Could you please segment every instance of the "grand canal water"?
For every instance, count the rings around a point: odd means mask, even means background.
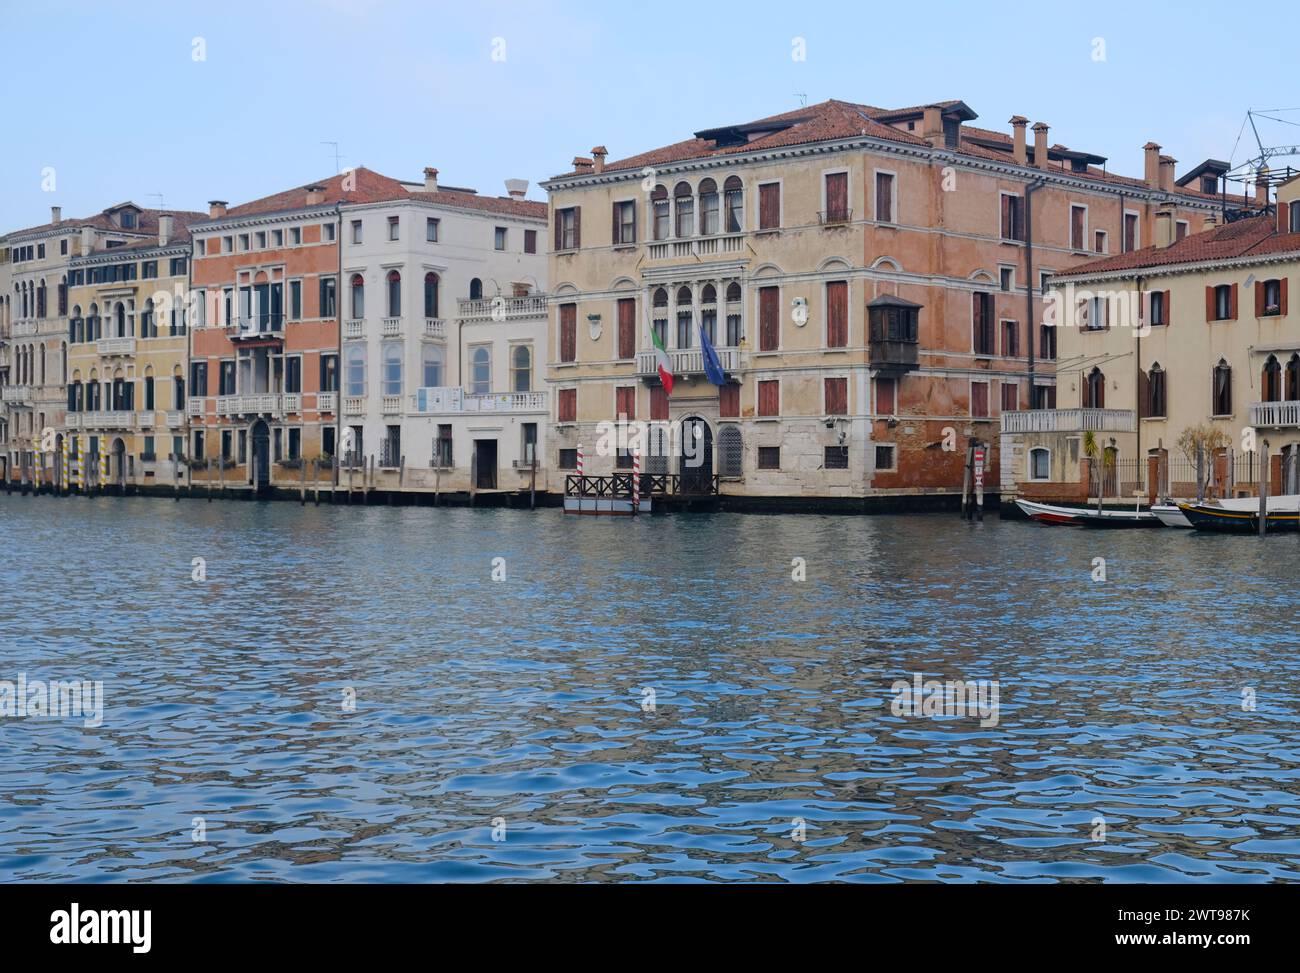
[[[1088,532],[997,520],[966,526],[954,516],[683,515],[615,522],[518,511],[0,497],[0,678],[103,680],[105,713],[98,728],[76,718],[0,718],[0,877],[6,880],[337,881],[1262,881],[1300,878],[1300,677],[1296,675],[1300,541],[1172,532]],[[891,684],[919,673],[934,679],[998,679],[1000,722],[893,715]],[[191,580],[194,557],[205,558],[207,581]],[[792,581],[793,558],[805,559],[806,581]],[[1106,558],[1106,581],[1092,580],[1096,557]],[[494,558],[504,558],[505,580],[493,581]]]

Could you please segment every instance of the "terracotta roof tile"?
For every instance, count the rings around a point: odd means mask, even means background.
[[[1056,276],[1060,278],[1086,277],[1132,270],[1153,269],[1169,266],[1300,251],[1300,233],[1276,233],[1276,216],[1269,214],[1237,220],[1217,228],[1188,236],[1170,246],[1162,248],[1153,246],[1080,265]]]

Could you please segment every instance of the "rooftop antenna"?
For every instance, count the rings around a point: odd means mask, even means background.
[[[146,195],[151,198],[157,198],[158,202],[158,211],[166,211],[167,207],[165,205],[165,199],[162,193],[151,193]]]
[[[1259,130],[1258,119],[1289,126],[1300,127],[1300,120],[1295,119],[1300,112],[1300,108],[1271,108],[1259,110],[1248,109],[1232,153],[1228,158],[1231,166],[1248,126],[1256,144],[1257,154],[1233,166],[1224,177],[1224,183],[1234,182],[1243,184],[1243,197],[1248,186],[1254,181],[1259,170],[1266,167],[1272,170],[1270,180],[1274,185],[1291,177],[1295,170],[1290,164],[1279,170],[1269,164],[1272,159],[1300,157],[1300,143],[1267,145]],[[1277,117],[1290,114],[1293,118]]]
[[[333,151],[336,167],[336,174],[341,172],[341,157],[339,150],[339,141],[322,140],[320,144],[329,145],[333,147]]]
[[[801,107],[806,107],[806,102],[807,96],[805,92],[795,92],[794,95],[799,98]]]

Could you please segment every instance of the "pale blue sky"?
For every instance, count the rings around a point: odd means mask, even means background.
[[[390,175],[417,179],[426,164],[439,167],[441,182],[501,195],[506,177],[528,178],[531,198],[545,198],[536,182],[566,169],[573,156],[603,142],[615,158],[688,137],[696,130],[760,117],[831,97],[892,107],[960,97],[981,115],[976,125],[1002,130],[1013,113],[1050,123],[1052,140],[1108,156],[1112,172],[1141,175],[1143,143],[1153,138],[1179,160],[1179,174],[1208,156],[1229,159],[1247,108],[1300,108],[1294,53],[1300,14],[1279,3],[1262,12],[1205,2],[974,3],[728,3],[587,4],[554,0],[415,3],[392,0],[263,0],[94,2],[0,0],[9,113],[0,160],[0,231],[45,222],[52,203],[80,217],[127,198],[151,207],[161,192],[171,208],[203,209],[211,197],[238,203],[333,173],[329,140],[340,141],[344,166],[363,164]],[[1266,140],[1300,142],[1300,128],[1274,124]],[[41,171],[56,168],[57,191],[42,192]],[[806,61],[791,58],[794,37],[806,40]],[[192,60],[194,37],[206,42],[206,61]],[[1105,61],[1093,60],[1095,37],[1105,41]],[[1254,153],[1248,134],[1233,161]],[[493,60],[494,38],[504,40],[504,60]]]

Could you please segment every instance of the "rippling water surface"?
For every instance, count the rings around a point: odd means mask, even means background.
[[[521,511],[0,497],[0,679],[79,678],[104,681],[104,722],[88,729],[80,719],[0,719],[0,878],[5,880],[400,881],[1259,881],[1300,879],[1300,730],[1294,605],[1300,592],[1300,541],[1206,536],[1184,531],[1090,532],[996,520],[966,526],[955,516],[684,515],[617,521]],[[894,716],[891,684],[914,677],[1000,681],[999,725],[982,729],[977,719]],[[191,581],[192,558],[206,559],[207,581]],[[807,580],[792,581],[792,559],[805,559]],[[1091,580],[1096,557],[1106,558],[1106,582]],[[504,558],[505,581],[491,580],[496,557]],[[193,841],[196,816],[205,820],[206,841]]]

